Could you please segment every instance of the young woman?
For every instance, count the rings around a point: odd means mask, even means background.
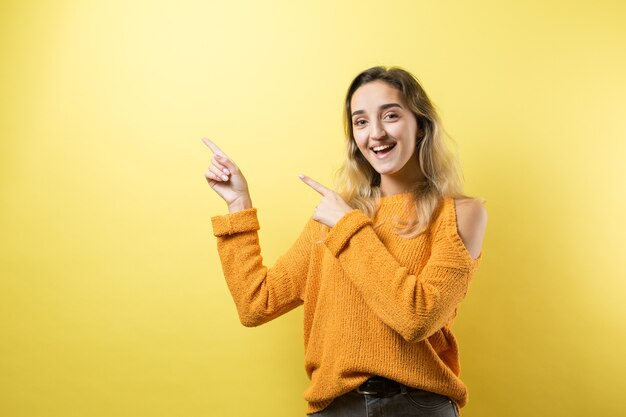
[[[257,232],[259,225],[244,176],[236,164],[209,139],[202,139],[214,154],[205,176],[212,189],[227,202],[229,213],[211,218],[224,273],[243,326],[258,326],[304,304],[305,369],[312,383],[305,392],[307,414],[318,417],[397,416],[456,416],[467,400],[467,388],[459,378],[458,344],[450,328],[480,260],[487,215],[482,202],[463,195],[458,162],[444,145],[442,130],[436,110],[415,77],[401,68],[373,67],[359,74],[351,83],[345,101],[346,161],[338,171],[338,193],[301,174],[301,180],[320,194],[322,198],[294,244],[270,267],[263,265]]]

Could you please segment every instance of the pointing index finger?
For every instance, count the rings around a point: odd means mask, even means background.
[[[321,184],[306,176],[302,174],[297,175],[308,185],[316,191],[323,196],[325,196],[332,191]]]
[[[214,143],[207,138],[205,136],[202,140],[214,153],[218,155],[224,156],[226,157],[225,153]]]

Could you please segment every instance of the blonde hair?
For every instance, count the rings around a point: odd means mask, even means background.
[[[425,181],[413,184],[407,192],[412,192],[412,204],[404,208],[409,211],[414,210],[407,220],[403,220],[400,215],[395,215],[394,224],[397,233],[407,239],[415,237],[427,230],[435,211],[439,209],[444,197],[473,198],[463,193],[461,168],[457,154],[448,149],[444,141],[444,131],[435,108],[417,79],[410,73],[399,67],[387,68],[379,66],[365,70],[358,75],[349,86],[345,100],[345,111],[343,119],[345,133],[347,157],[342,165],[335,173],[335,189],[351,207],[359,209],[372,219],[379,206],[381,194],[380,185],[381,178],[361,153],[353,137],[351,110],[351,100],[354,93],[360,86],[373,81],[380,80],[399,90],[408,106],[417,120],[419,135],[416,139],[416,155]],[[480,197],[481,203],[486,201]],[[376,223],[375,228],[382,225]]]

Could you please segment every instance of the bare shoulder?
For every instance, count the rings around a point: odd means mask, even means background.
[[[482,249],[482,245],[486,229],[487,219],[487,211],[483,204],[478,199],[464,199],[454,198],[457,221],[457,230],[461,238],[472,258],[475,259],[479,256]]]

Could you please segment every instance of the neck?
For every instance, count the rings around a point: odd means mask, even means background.
[[[422,182],[426,179],[417,165],[417,167],[411,167],[405,166],[402,171],[389,175],[381,175],[381,179],[380,188],[382,197],[411,191],[415,184]],[[409,171],[407,172],[401,172],[403,171]]]

